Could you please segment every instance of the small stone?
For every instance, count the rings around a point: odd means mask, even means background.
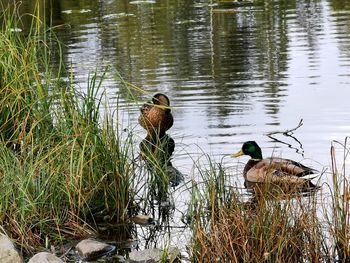
[[[28,262],[29,263],[63,263],[63,261],[59,258],[53,254],[52,253],[44,252],[40,252],[32,257]]]
[[[94,260],[107,254],[115,250],[115,246],[114,246],[107,244],[91,239],[86,239],[81,241],[76,245],[76,249],[80,257],[84,260],[91,261],[89,260]]]
[[[0,235],[0,262],[3,263],[23,263],[23,259],[22,258],[19,254],[11,240],[6,236],[1,234]]]
[[[152,249],[147,249],[140,251],[132,251],[129,255],[129,261],[132,263],[155,263],[160,261],[164,253],[167,253],[167,257],[170,262],[174,262],[174,260],[180,256],[180,251],[176,248],[170,248],[167,250],[163,250],[156,248]]]
[[[155,249],[147,249],[140,251],[133,251],[130,253],[129,254],[129,258],[131,263],[155,263],[159,261],[160,260],[161,250],[157,248],[153,248]]]
[[[143,215],[139,214],[140,215],[136,215],[136,216],[131,218],[131,222],[132,221],[137,224],[142,225],[155,225],[155,222],[153,218],[147,215]]]

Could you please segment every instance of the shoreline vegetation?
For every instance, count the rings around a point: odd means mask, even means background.
[[[55,69],[55,74],[50,67],[50,60],[54,52],[61,54],[60,44],[39,19],[33,16],[31,28],[26,36],[12,29],[19,28],[20,19],[13,13],[4,11],[2,15],[3,22],[0,38],[0,138],[0,183],[1,187],[0,204],[0,222],[4,230],[25,249],[44,245],[48,240],[59,241],[71,236],[87,235],[94,231],[95,225],[86,225],[96,223],[96,214],[108,215],[111,221],[118,223],[126,220],[130,202],[130,180],[133,170],[131,161],[131,144],[120,139],[117,115],[109,112],[101,87],[104,75],[92,74],[88,80],[88,87],[85,93],[78,92],[71,80],[63,81],[65,70],[62,59],[59,69]],[[49,48],[55,44],[55,51]]]
[[[323,183],[319,189],[307,192],[301,192],[296,189],[287,189],[275,184],[257,184],[251,188],[252,195],[248,198],[240,193],[238,188],[227,188],[225,181],[229,176],[224,170],[222,165],[210,162],[210,168],[200,173],[202,177],[201,183],[194,183],[191,202],[188,212],[192,219],[192,237],[190,249],[191,262],[349,262],[350,258],[350,191],[348,173],[346,166],[350,149],[347,136],[344,143],[333,142],[330,153],[332,163],[331,172],[322,172],[322,176],[329,176],[331,183]],[[342,151],[341,156],[336,156],[336,148]],[[342,160],[342,164],[336,164],[338,159]]]
[[[25,36],[15,30],[20,22],[15,12],[5,11],[1,14],[0,51],[0,220],[1,231],[16,241],[25,253],[31,254],[38,248],[65,244],[67,240],[90,236],[96,233],[99,220],[106,219],[116,224],[122,224],[134,215],[135,197],[135,175],[138,168],[134,161],[138,155],[131,137],[123,138],[117,114],[111,111],[103,92],[104,74],[92,74],[88,80],[87,92],[79,93],[71,80],[63,81],[68,74],[60,57],[60,68],[53,71],[50,66],[50,60],[55,55],[62,55],[59,43],[41,21],[33,15],[31,28]],[[215,163],[208,157],[209,168],[199,166],[194,168],[202,179],[200,183],[193,180],[190,189],[191,199],[186,216],[192,235],[187,248],[192,262],[350,262],[350,191],[348,175],[345,164],[348,160],[349,148],[346,137],[343,146],[343,164],[337,164],[334,145],[331,149],[332,168],[329,175],[333,184],[324,186],[318,191],[304,195],[268,191],[265,187],[253,188],[252,198],[248,201],[243,198],[238,190],[225,184],[229,175],[222,164]],[[160,185],[164,195],[168,194],[169,182],[164,177],[161,183],[156,178],[152,178],[152,183]],[[148,199],[154,192],[154,187],[145,184],[143,195]],[[54,44],[56,51],[50,49]]]

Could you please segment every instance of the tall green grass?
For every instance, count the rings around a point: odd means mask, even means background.
[[[168,167],[172,166],[170,160],[171,156],[169,156],[168,150],[168,146],[171,142],[171,138],[166,134],[163,138],[154,140],[146,138],[141,142],[140,147],[142,161],[144,165],[144,172],[146,180],[144,180],[145,183],[143,187],[142,187],[145,194],[143,197],[144,199],[149,201],[154,200],[158,203],[166,201],[170,195],[170,190],[171,178],[168,172]]]
[[[334,244],[334,249],[338,259],[344,262],[350,262],[350,193],[349,176],[347,172],[347,164],[349,160],[349,153],[350,149],[348,143],[348,136],[345,140],[344,144],[340,144],[343,150],[342,156],[343,158],[340,167],[337,163],[337,158],[335,147],[333,144],[331,148],[332,172],[332,184],[331,207],[328,211],[327,223],[330,231],[330,235]]]
[[[0,199],[0,223],[8,233],[12,237],[28,247],[35,245],[43,245],[45,240],[56,242],[68,236],[77,235],[84,235],[91,232],[97,219],[96,215],[106,215],[115,222],[121,222],[127,218],[129,205],[132,200],[129,190],[134,169],[131,161],[134,157],[131,138],[122,138],[118,114],[111,111],[103,90],[104,74],[91,74],[85,91],[78,92],[72,81],[64,82],[61,74],[66,74],[62,60],[56,73],[50,70],[51,49],[49,43],[53,42],[60,51],[60,45],[55,39],[51,31],[43,26],[42,22],[32,15],[32,24],[28,34],[24,35],[15,31],[22,18],[6,9],[2,14],[3,25],[0,34]]]

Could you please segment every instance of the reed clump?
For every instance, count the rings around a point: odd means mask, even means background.
[[[247,203],[239,203],[237,198],[233,196],[231,201],[218,210],[209,225],[197,224],[193,239],[194,244],[193,251],[193,258],[195,262],[299,262],[319,260],[321,256],[319,239],[316,237],[319,231],[314,208],[306,212],[300,200],[296,200],[293,203],[289,200],[279,201],[275,199],[268,200],[262,197],[252,200]]]
[[[332,175],[331,193],[331,203],[325,210],[329,232],[329,236],[333,245],[332,248],[337,259],[341,262],[350,262],[350,193],[349,176],[347,171],[349,158],[350,149],[348,142],[349,137],[347,137],[343,143],[338,142],[334,142],[331,147],[331,155],[332,167],[331,171]],[[337,156],[335,146],[339,146],[342,151],[340,162]]]
[[[71,80],[64,80],[67,73],[62,62],[55,71],[51,70],[50,60],[53,55],[50,44],[55,43],[57,56],[60,52],[60,45],[50,30],[44,27],[42,21],[31,15],[32,24],[28,33],[24,35],[13,29],[19,27],[21,17],[7,9],[2,12],[0,39],[0,199],[0,223],[6,233],[26,248],[51,244],[69,237],[89,234],[94,231],[99,217],[107,216],[114,222],[121,222],[127,218],[129,205],[132,201],[129,190],[133,169],[133,152],[131,138],[122,138],[117,115],[110,110],[102,88],[104,74],[92,74],[88,81],[86,90],[79,90]]]
[[[211,162],[209,168],[198,167],[201,178],[200,183],[193,182],[193,193],[189,211],[192,227],[192,241],[189,249],[192,262],[349,262],[350,229],[349,225],[350,219],[349,207],[350,201],[349,194],[350,192],[346,167],[349,151],[347,140],[341,146],[343,152],[342,165],[337,165],[334,145],[331,149],[332,163],[331,172],[323,175],[328,177],[322,180],[326,181],[317,191],[307,192],[290,191],[276,186],[266,185],[257,185],[251,188],[250,196],[242,195],[242,189],[228,186],[224,187],[222,182],[227,182],[231,176],[223,169],[224,165]]]

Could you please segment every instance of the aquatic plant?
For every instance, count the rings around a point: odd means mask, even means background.
[[[2,29],[0,33],[0,169],[0,223],[10,236],[26,247],[54,243],[67,237],[89,234],[95,229],[94,224],[106,215],[111,221],[120,222],[127,218],[129,205],[131,201],[129,188],[131,175],[134,170],[132,160],[134,156],[131,139],[127,137],[122,139],[122,131],[117,113],[113,113],[110,109],[102,87],[104,75],[95,73],[89,77],[86,90],[77,89],[72,79],[65,80],[66,71],[61,56],[59,66],[54,72],[49,65],[52,54],[51,45],[55,45],[60,56],[60,45],[52,32],[35,16],[31,16],[32,22],[30,30],[25,35],[11,29],[16,28],[22,19],[7,8],[2,14]]]
[[[337,261],[346,263],[349,259],[349,221],[350,217],[349,208],[349,186],[346,174],[346,165],[349,153],[349,147],[346,139],[344,144],[340,144],[343,150],[342,166],[337,165],[334,146],[331,147],[332,167],[331,176],[332,182],[324,185],[316,191],[306,193],[296,192],[289,192],[274,185],[264,184],[256,185],[250,189],[250,195],[242,194],[242,189],[229,182],[235,175],[227,172],[224,165],[210,161],[210,167],[198,166],[197,168],[201,177],[199,181],[193,181],[191,202],[189,206],[188,217],[192,225],[192,241],[189,250],[192,262],[332,262]],[[241,171],[237,171],[239,177]],[[225,187],[221,182],[225,182]]]
[[[343,159],[340,168],[337,164],[335,146],[331,145],[332,174],[331,203],[331,209],[325,208],[325,213],[327,213],[327,221],[330,232],[330,236],[332,237],[335,248],[336,258],[342,262],[348,262],[350,259],[350,190],[349,179],[347,175],[347,161],[349,157],[349,153],[350,149],[348,143],[348,136],[345,140],[344,144],[338,142],[343,150]]]

